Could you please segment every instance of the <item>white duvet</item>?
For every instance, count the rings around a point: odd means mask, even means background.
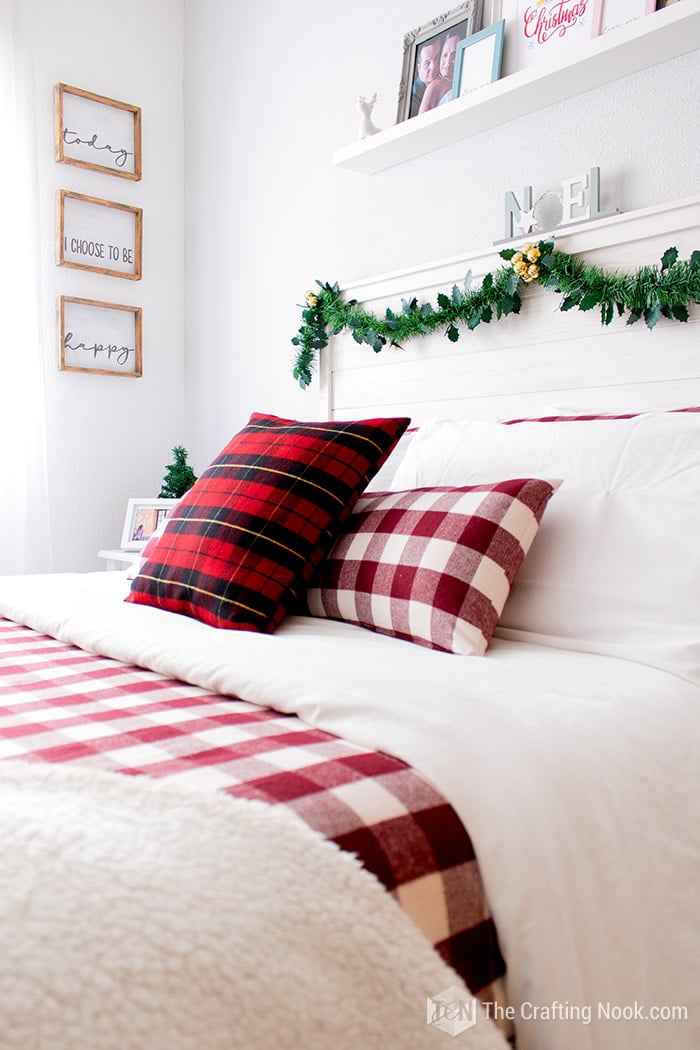
[[[495,639],[484,658],[441,654],[350,626],[312,618],[289,618],[273,636],[213,630],[190,619],[122,602],[129,585],[121,573],[0,579],[0,614],[86,648],[299,716],[323,729],[402,758],[428,777],[452,803],[472,835],[508,968],[507,991],[520,1050],[694,1050],[700,1043],[700,690],[671,674],[621,660]]]

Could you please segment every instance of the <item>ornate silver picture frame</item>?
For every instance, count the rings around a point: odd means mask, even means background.
[[[425,24],[405,34],[402,73],[399,89],[397,123],[450,101],[456,49],[459,42],[474,34],[480,28],[482,0],[467,0],[465,2]]]

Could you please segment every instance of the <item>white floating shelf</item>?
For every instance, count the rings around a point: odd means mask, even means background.
[[[700,47],[700,0],[681,0],[671,6],[652,13],[624,27],[592,40],[579,50],[559,57],[557,61],[521,70],[467,96],[393,126],[357,143],[336,151],[333,159],[336,166],[364,174],[373,174],[599,86]]]

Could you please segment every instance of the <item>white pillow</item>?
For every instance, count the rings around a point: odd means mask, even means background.
[[[495,636],[627,658],[669,671],[700,685],[700,414],[662,412],[622,418],[512,423],[430,422],[418,429],[393,482],[395,490],[423,486],[477,484],[494,477],[557,476],[566,482],[551,503],[502,614]]]
[[[411,428],[405,431],[383,465],[371,481],[366,491],[375,492],[395,491],[392,483],[418,428]]]

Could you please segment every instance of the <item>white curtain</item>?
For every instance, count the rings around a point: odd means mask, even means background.
[[[47,571],[51,564],[46,467],[45,425],[39,282],[39,261],[40,255],[33,76],[30,61],[31,50],[21,21],[31,6],[21,0],[0,0],[0,200],[2,204],[2,236],[0,240],[0,481],[0,574]]]

